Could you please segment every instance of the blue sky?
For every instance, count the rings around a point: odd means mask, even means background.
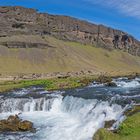
[[[12,5],[16,5],[21,6],[38,9],[41,12],[47,12],[52,14],[67,15],[87,20],[91,22],[99,24],[103,24],[111,27],[125,31],[134,36],[138,39],[140,40],[140,0],[0,0],[0,5],[4,6],[7,5],[11,6]]]

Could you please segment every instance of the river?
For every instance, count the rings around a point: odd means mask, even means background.
[[[49,92],[44,90],[42,87],[32,87],[9,92],[0,94],[0,119],[5,119],[11,114],[19,114],[20,118],[29,120],[33,122],[34,126],[37,130],[37,133],[23,132],[15,132],[0,133],[0,140],[91,140],[96,131],[100,128],[104,126],[105,121],[116,120],[116,123],[112,126],[112,130],[113,129],[117,128],[119,123],[125,119],[124,112],[125,110],[135,104],[140,104],[140,78],[137,78],[130,80],[126,78],[120,78],[112,80],[117,84],[117,87],[106,87],[105,85],[96,83],[94,82],[88,86],[81,88]]]

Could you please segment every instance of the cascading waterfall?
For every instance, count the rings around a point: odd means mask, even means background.
[[[10,113],[15,112],[26,112],[41,111],[49,111],[49,110],[51,107],[51,105],[54,99],[45,100],[45,98],[33,99],[34,98],[29,99],[23,98],[9,98],[7,99],[1,99],[0,102],[0,111],[1,113],[12,112]]]
[[[11,114],[19,114],[20,118],[24,120],[29,120],[33,122],[34,126],[38,131],[35,133],[18,133],[0,133],[0,140],[91,140],[96,131],[100,128],[104,126],[105,121],[116,120],[116,122],[111,129],[117,128],[119,123],[124,119],[123,113],[130,105],[139,104],[140,102],[140,78],[136,78],[131,80],[127,78],[119,78],[112,81],[116,83],[117,87],[106,87],[104,84],[94,83],[87,87],[78,89],[74,89],[67,91],[60,91],[52,92],[44,91],[44,89],[35,87],[19,90],[5,94],[4,93],[0,95],[0,119],[5,119]]]
[[[88,99],[88,100],[71,96],[67,96],[63,98],[63,96],[59,95],[60,96],[50,98],[50,99],[43,97],[34,99],[32,98],[1,98],[0,101],[0,108],[1,118],[3,118],[7,116],[12,113],[13,114],[21,113],[20,117],[27,119],[32,121],[37,129],[37,133],[33,134],[28,134],[10,135],[6,135],[6,136],[2,134],[0,136],[1,139],[10,140],[15,140],[19,139],[24,140],[76,140],[91,140],[94,133],[101,127],[103,127],[105,121],[112,120],[119,120],[122,116],[124,110],[123,109],[120,105],[115,104],[109,105],[111,104],[107,101],[101,101],[94,99]]]
[[[33,122],[34,126],[38,131],[35,133],[5,133],[0,133],[0,140],[91,140],[96,131],[100,128],[104,126],[105,121],[116,120],[116,122],[110,129],[117,128],[119,123],[124,119],[123,113],[130,105],[139,104],[140,100],[138,97],[140,97],[140,78],[137,78],[130,80],[127,78],[121,78],[112,80],[117,84],[117,87],[106,87],[104,84],[94,83],[87,87],[80,89],[74,89],[66,91],[58,91],[50,93],[41,88],[31,87],[33,88],[22,89],[22,90],[5,94],[4,93],[0,95],[0,119],[5,119],[11,114],[18,114],[24,120],[29,120]]]

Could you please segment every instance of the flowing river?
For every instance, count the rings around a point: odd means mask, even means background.
[[[14,91],[7,93],[0,94],[0,119],[5,119],[11,114],[19,114],[20,118],[29,120],[33,122],[34,126],[38,131],[35,133],[26,132],[10,133],[0,133],[0,140],[91,140],[95,132],[100,128],[104,126],[104,122],[111,120],[116,120],[116,122],[112,127],[112,129],[116,128],[120,122],[124,120],[124,111],[132,105],[140,103],[140,78],[137,78],[130,80],[126,78],[120,78],[118,79],[114,79],[114,81],[117,85],[117,87],[106,87],[105,85],[96,83],[95,82],[86,87],[82,88],[72,89],[63,91],[59,91],[49,92],[40,87],[33,87],[25,89]]]

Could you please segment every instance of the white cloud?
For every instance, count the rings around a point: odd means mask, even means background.
[[[85,0],[83,1],[90,2],[92,4],[96,5],[100,5],[111,8],[118,10],[120,12],[126,14],[124,15],[135,17],[140,18],[140,0]]]

